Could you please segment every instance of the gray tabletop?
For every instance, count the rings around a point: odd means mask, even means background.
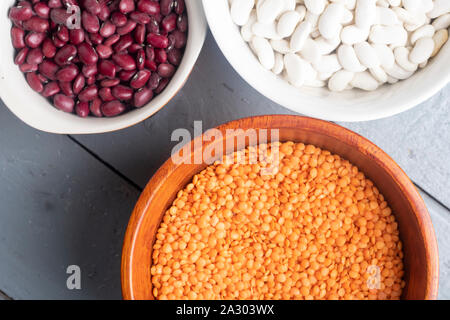
[[[130,214],[141,191],[151,176],[168,157],[175,142],[170,142],[170,133],[177,128],[192,128],[194,120],[202,120],[204,130],[233,119],[259,114],[293,114],[288,110],[263,97],[241,79],[224,58],[209,33],[205,45],[194,71],[184,88],[169,104],[153,117],[133,127],[113,133],[84,136],[53,135],[34,130],[20,121],[0,102],[0,299],[121,299],[120,266],[122,241]],[[388,119],[361,123],[340,123],[375,142],[396,160],[416,184],[430,211],[439,243],[440,259],[440,299],[450,299],[450,84],[439,93],[414,109]],[[81,271],[81,289],[68,290],[66,269],[71,265],[78,265]]]

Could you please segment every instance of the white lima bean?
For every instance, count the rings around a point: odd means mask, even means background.
[[[450,0],[228,0],[232,22],[240,27],[241,36],[248,44],[263,67],[291,83],[294,86],[326,87],[331,91],[338,92],[355,88],[368,91],[375,90],[384,83],[392,84],[410,77],[420,68],[425,68],[430,60],[437,54],[448,40],[450,21]]]

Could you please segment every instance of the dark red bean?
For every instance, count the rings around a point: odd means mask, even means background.
[[[160,13],[164,16],[166,16],[170,14],[171,13],[174,6],[174,1],[172,0],[161,0],[160,3]]]
[[[67,12],[67,11],[68,10],[56,8],[58,9],[52,9],[50,12],[50,18],[52,22],[59,25],[62,24],[66,24],[66,23],[71,16],[72,14]]]
[[[102,102],[99,98],[95,98],[94,100],[90,102],[89,107],[90,112],[95,116],[98,117],[103,117],[103,115],[101,109]]]
[[[100,20],[105,21],[109,18],[111,13],[109,7],[108,7],[106,2],[102,2],[100,5],[100,11],[97,16],[98,16]]]
[[[82,101],[91,101],[98,96],[98,88],[94,85],[92,85],[82,90],[78,96],[79,100]]]
[[[119,101],[115,100],[115,101],[108,102],[102,105],[101,108],[102,113],[107,117],[111,117],[116,116],[122,113],[126,110],[125,105]]]
[[[11,34],[12,42],[14,48],[19,49],[23,48],[26,46],[24,37],[25,37],[25,31],[17,27],[13,27],[11,30]]]
[[[150,102],[153,97],[153,92],[151,89],[145,88],[143,88],[139,90],[134,94],[133,103],[135,107],[140,108],[149,102]]]
[[[161,49],[156,49],[155,52],[155,61],[158,63],[166,63],[167,59],[167,54],[165,50]]]
[[[163,19],[161,24],[163,28],[166,32],[170,32],[176,29],[177,25],[177,20],[178,16],[174,13],[171,14],[167,16]]]
[[[155,58],[155,51],[153,47],[149,46],[148,45],[145,49],[146,55],[146,59],[150,61],[153,61]]]
[[[96,77],[94,76],[90,77],[89,76],[86,80],[86,85],[90,86],[94,84],[95,84],[96,80]]]
[[[122,13],[117,11],[111,14],[111,22],[117,27],[121,27],[125,26],[128,20],[126,16]]]
[[[137,23],[136,22],[132,20],[128,20],[126,24],[123,26],[116,29],[117,34],[122,35],[124,35],[133,31],[137,25]]]
[[[72,113],[74,108],[75,103],[73,99],[71,97],[61,94],[55,94],[53,102],[54,102],[54,106],[58,109],[65,112]]]
[[[103,87],[112,87],[118,85],[120,83],[120,79],[104,79],[106,80],[102,80],[100,84]]]
[[[25,63],[21,65],[20,64],[19,68],[22,73],[34,72],[38,70],[38,66],[36,65],[31,65],[27,63]]]
[[[129,87],[122,85],[118,85],[112,88],[112,92],[113,96],[120,100],[124,101],[132,99],[134,90]]]
[[[93,77],[94,76],[98,73],[98,69],[96,64],[91,64],[93,65],[87,65],[83,66],[82,71],[83,75],[87,78]]]
[[[69,65],[59,70],[56,74],[56,79],[61,82],[70,82],[74,80],[77,76],[79,73],[79,72],[78,68],[74,65]]]
[[[48,2],[48,6],[51,8],[58,8],[62,7],[62,4],[60,0],[49,0]]]
[[[63,94],[70,97],[74,97],[74,93],[73,91],[72,84],[69,82],[59,82],[59,85]]]
[[[69,31],[67,27],[63,25],[59,25],[61,26],[58,26],[58,30],[57,30],[56,34],[59,39],[64,42],[68,42],[69,40]]]
[[[89,34],[90,44],[93,45],[98,45],[102,43],[104,39],[99,33],[91,33]]]
[[[144,69],[140,71],[139,71],[132,79],[130,82],[130,86],[135,89],[139,89],[145,86],[149,79],[151,75],[151,72],[148,70]]]
[[[128,49],[128,51],[131,55],[131,53],[135,53],[139,51],[139,50],[143,50],[143,49],[142,45],[141,45],[137,43],[133,43]]]
[[[157,94],[160,94],[166,87],[168,84],[170,80],[169,78],[164,78],[160,81],[159,86],[153,91]]]
[[[54,80],[56,79],[56,73],[59,69],[59,66],[52,61],[54,60],[46,59],[39,65],[39,72],[45,76],[49,79]]]
[[[175,0],[174,5],[174,9],[177,15],[182,15],[185,9],[185,1],[183,0]]]
[[[75,79],[73,83],[73,91],[75,95],[78,95],[84,87],[86,82],[86,81],[83,75],[81,74],[79,74]]]
[[[156,71],[157,69],[157,65],[155,61],[153,61],[145,60],[145,67],[152,71]]]
[[[107,59],[111,57],[113,53],[113,51],[111,47],[100,44],[96,48],[97,53],[100,59]]]
[[[81,102],[81,101],[76,105],[75,110],[76,114],[81,117],[84,118],[86,118],[89,114],[90,112],[89,107],[89,103],[87,102]]]
[[[57,51],[57,52],[54,59],[55,61],[58,65],[62,65],[70,63],[75,57],[77,54],[77,49],[74,45],[68,44],[63,47]]]
[[[114,78],[116,74],[116,67],[114,63],[108,60],[101,60],[98,65],[98,69],[99,73],[106,76],[110,78]]]
[[[111,22],[110,21],[105,21],[100,29],[100,35],[105,38],[108,38],[114,34],[116,30],[116,26]]]
[[[151,33],[147,35],[147,42],[151,45],[156,48],[167,48],[169,43],[168,38],[165,36]]]
[[[35,72],[29,72],[31,73],[27,73],[26,78],[29,85],[34,91],[39,92],[39,93],[43,91],[44,87],[39,78]]]
[[[37,2],[34,6],[34,10],[37,15],[42,18],[47,19],[49,18],[50,13],[50,9],[48,6],[48,5],[43,2]]]
[[[46,38],[46,34],[44,33],[30,32],[26,35],[25,40],[25,42],[27,46],[31,48],[35,48],[39,47]]]
[[[96,33],[99,31],[100,27],[100,25],[98,17],[86,11],[83,11],[82,16],[82,23],[85,30],[90,33]]]
[[[73,29],[69,31],[69,38],[71,43],[75,45],[78,45],[85,41],[85,34],[83,30],[81,29]]]
[[[120,35],[116,34],[113,35],[107,39],[104,43],[104,45],[111,47],[112,46],[120,40]]]
[[[53,38],[53,43],[57,48],[61,48],[66,45],[66,42],[63,41],[54,35]]]
[[[29,64],[39,65],[43,60],[44,57],[41,49],[39,48],[35,48],[30,50],[27,56],[26,62]]]
[[[173,65],[164,63],[158,66],[158,73],[161,77],[166,78],[171,78],[175,72],[175,68]]]
[[[178,30],[174,30],[172,33],[172,34],[175,38],[175,48],[180,49],[185,47],[186,45],[187,37],[186,39],[186,34]]]
[[[24,21],[30,19],[33,15],[33,11],[30,7],[26,6],[27,7],[23,7],[17,6],[19,7],[12,7],[10,10],[9,15],[10,19],[18,21]]]
[[[131,12],[135,10],[135,4],[134,0],[120,0],[119,6],[119,10],[123,13],[125,14]]]
[[[135,74],[136,72],[135,70],[131,71],[122,70],[119,74],[119,79],[125,82],[129,81]]]
[[[104,87],[99,90],[99,95],[102,100],[102,101],[107,102],[112,101],[117,99],[112,95],[110,87]]]
[[[167,52],[167,56],[168,60],[172,65],[179,66],[182,60],[182,51],[179,49],[174,48],[174,49],[171,50]]]
[[[138,10],[145,13],[152,15],[155,15],[160,13],[160,5],[157,1],[149,0],[139,0],[137,6]]]
[[[50,83],[46,84],[43,90],[42,95],[45,97],[49,97],[53,96],[58,93],[59,93],[61,89],[60,88],[57,82],[48,82]]]
[[[90,13],[94,15],[98,15],[100,13],[101,9],[101,7],[98,1],[96,0],[85,0],[83,1],[82,1],[84,8]]]
[[[184,14],[180,16],[179,16],[177,20],[177,26],[178,30],[184,33],[187,31],[188,27],[188,20],[186,15]]]
[[[133,39],[130,34],[126,34],[121,37],[119,41],[115,44],[113,48],[115,52],[120,52],[125,50],[133,43]]]
[[[135,28],[134,33],[134,37],[135,41],[139,44],[143,44],[145,40],[146,36],[146,29],[145,25],[140,24]]]
[[[153,90],[157,89],[162,78],[156,73],[152,73],[149,79],[147,86],[149,89]]]
[[[134,59],[129,55],[125,53],[120,53],[113,55],[113,59],[116,64],[125,70],[129,71],[137,69],[136,68],[136,64]]]
[[[86,43],[83,43],[78,46],[78,55],[80,59],[80,61],[86,65],[89,65],[97,63],[98,59],[98,55],[94,48],[90,45]]]
[[[34,16],[29,19],[23,22],[23,26],[25,30],[33,31],[38,32],[44,32],[48,31],[49,27],[49,23],[48,20],[35,16]]]
[[[141,70],[144,68],[145,64],[145,53],[143,49],[141,49],[137,52],[136,57],[136,64],[138,69]]]
[[[42,51],[45,57],[49,58],[53,58],[56,54],[56,52],[57,50],[52,41],[50,38],[45,38],[42,44]]]
[[[47,84],[48,83],[48,79],[43,75],[41,74],[37,74],[37,75],[39,79],[43,84]]]
[[[142,24],[144,25],[150,22],[150,16],[147,14],[142,12],[138,12],[136,11],[134,12],[133,12],[129,15],[131,19],[138,23],[138,24]]]
[[[146,28],[149,33],[159,34],[160,32],[159,22],[158,22],[154,16],[150,16],[151,21],[146,25]]]
[[[23,65],[21,64],[25,63],[27,55],[29,51],[29,48],[25,47],[26,48],[22,48],[17,54],[15,58],[14,63],[17,65]]]

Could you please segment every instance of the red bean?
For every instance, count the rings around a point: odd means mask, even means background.
[[[68,42],[69,40],[69,31],[67,27],[63,25],[59,25],[61,26],[58,26],[58,29],[56,34],[59,39],[64,42]]]
[[[98,15],[100,13],[101,9],[101,7],[98,1],[96,0],[85,0],[83,1],[82,1],[84,8],[90,13],[94,15]]]
[[[107,117],[111,117],[116,116],[124,112],[126,109],[124,105],[124,104],[119,101],[115,100],[115,101],[108,102],[102,105],[101,108],[102,113]]]
[[[133,31],[137,25],[137,23],[136,22],[132,20],[128,20],[126,24],[124,26],[120,27],[119,26],[116,30],[118,35],[124,35]]]
[[[88,116],[90,112],[89,107],[89,103],[87,102],[81,102],[81,101],[76,105],[75,110],[76,114],[81,117],[84,118]]]
[[[160,94],[166,87],[168,84],[170,80],[169,78],[164,78],[160,81],[159,86],[153,91],[157,94]]]
[[[81,29],[73,29],[69,31],[69,38],[71,43],[75,45],[78,45],[85,41],[85,34],[83,30]]]
[[[50,9],[47,4],[46,4],[43,2],[37,2],[34,6],[34,10],[37,15],[42,18],[48,19],[50,14]]]
[[[45,57],[49,58],[53,58],[56,54],[56,48],[50,38],[45,38],[42,44],[42,51]]]
[[[102,43],[104,39],[103,38],[99,33],[90,33],[89,35],[90,43],[88,44],[94,45],[98,45]]]
[[[134,94],[133,103],[135,107],[139,108],[143,106],[149,102],[153,97],[153,92],[151,89],[145,88],[143,88],[139,90]]]
[[[117,99],[112,95],[110,87],[104,87],[99,90],[99,95],[104,102],[107,102],[112,101]]]
[[[30,19],[33,15],[33,10],[29,7],[12,7],[10,10],[9,15],[10,19],[18,21],[24,21]]]
[[[96,49],[97,53],[100,59],[107,59],[111,57],[113,53],[113,51],[111,47],[104,45],[101,44],[96,47]]]
[[[141,49],[137,52],[136,57],[136,64],[138,69],[141,70],[144,68],[145,64],[145,53],[143,49]]]
[[[42,50],[39,48],[35,48],[30,50],[27,56],[26,62],[29,64],[40,65],[38,64],[42,63],[44,57],[43,56]]]
[[[152,71],[156,71],[157,69],[157,65],[155,61],[145,60],[145,67]]]
[[[144,25],[150,22],[150,20],[151,20],[149,15],[145,13],[141,12],[139,12],[135,11],[130,14],[130,18],[139,24],[143,24]]]
[[[135,28],[134,33],[134,37],[135,41],[139,44],[143,44],[145,40],[146,36],[146,28],[144,25],[140,24]]]
[[[111,36],[115,33],[116,29],[116,25],[109,21],[105,21],[100,29],[100,35],[105,38],[107,38]]]
[[[130,86],[135,89],[139,89],[145,86],[145,85],[148,81],[151,75],[151,72],[148,70],[144,69],[140,71],[131,79],[130,84]]]
[[[49,0],[48,2],[48,6],[51,8],[58,8],[62,7],[62,4],[60,0]]]
[[[161,49],[156,49],[155,52],[155,61],[158,63],[166,63],[167,59],[167,54],[165,50]]]
[[[172,13],[164,18],[162,21],[162,25],[163,29],[167,32],[170,32],[176,29],[177,25],[177,20],[178,16],[174,13]]]
[[[13,27],[11,30],[11,34],[12,42],[14,48],[19,49],[23,48],[26,46],[24,38],[25,36],[25,31],[17,27]]]
[[[135,10],[135,4],[134,0],[120,0],[119,6],[119,10],[123,13],[125,14],[131,12]]]
[[[175,0],[174,5],[174,9],[177,15],[182,15],[185,9],[185,4],[184,0]]]
[[[116,34],[113,35],[107,39],[104,43],[104,45],[112,47],[110,46],[112,46],[120,40],[120,35]]]
[[[112,93],[114,97],[120,100],[122,100],[124,101],[132,99],[134,91],[129,87],[122,85],[118,85],[112,88]]]
[[[96,77],[94,76],[90,77],[89,76],[86,80],[86,85],[90,86],[94,84],[96,81]]]
[[[68,64],[69,63],[74,59],[77,54],[77,49],[74,45],[68,44],[63,47],[57,51],[57,52],[54,59],[57,64],[60,65]]]
[[[54,102],[54,106],[58,109],[65,112],[72,113],[73,111],[75,102],[74,101],[71,97],[61,94],[55,94],[53,102]]]
[[[53,38],[53,43],[57,48],[61,48],[66,45],[66,42],[63,41],[54,35]]]
[[[154,16],[150,16],[151,21],[146,25],[146,28],[149,33],[159,34],[160,32],[159,22],[158,22]]]
[[[89,65],[97,63],[98,59],[98,55],[95,50],[92,46],[86,43],[83,43],[78,46],[78,55],[80,59],[80,61],[86,65]]]
[[[58,81],[65,82],[70,82],[76,78],[79,73],[79,72],[78,68],[74,65],[69,65],[59,70],[56,74],[56,78]]]
[[[153,47],[149,46],[148,45],[145,49],[146,55],[146,59],[150,61],[153,61],[155,58],[155,51]]]
[[[147,40],[153,47],[158,48],[167,48],[168,44],[169,44],[168,39],[166,36],[151,33],[147,35]]]
[[[117,27],[121,27],[125,26],[128,20],[126,16],[122,13],[117,11],[111,14],[111,22]]]
[[[30,32],[26,35],[25,40],[25,42],[27,46],[31,48],[35,48],[39,47],[46,38],[46,34],[44,33]]]
[[[79,100],[82,101],[91,101],[98,96],[98,88],[94,85],[92,85],[82,90],[78,96]]]
[[[136,64],[134,59],[129,55],[125,53],[120,53],[113,55],[113,59],[116,64],[125,70],[129,71],[137,69],[136,68]]]
[[[133,43],[128,49],[128,51],[130,54],[138,52],[138,51],[143,49],[142,45],[141,45],[137,43]]]
[[[98,98],[96,98],[90,103],[89,108],[91,113],[96,117],[103,117],[103,115],[101,109],[102,101]]]
[[[42,95],[45,97],[50,97],[60,92],[60,88],[57,82],[48,82],[50,83],[46,84],[43,90]]]
[[[99,73],[106,76],[110,78],[114,78],[116,74],[116,67],[114,63],[108,60],[101,60],[98,66]]]
[[[152,74],[149,79],[147,87],[152,90],[156,90],[154,89],[158,88],[160,82],[162,78],[156,73],[152,73]]]
[[[186,34],[178,30],[174,30],[172,33],[172,34],[175,38],[175,48],[180,49],[185,47],[186,45],[187,37],[186,39]]]
[[[145,13],[152,15],[155,15],[160,13],[160,5],[157,1],[149,0],[139,0],[137,6],[138,10]]]
[[[18,65],[23,65],[21,64],[25,63],[27,55],[29,51],[29,48],[25,47],[26,48],[21,49],[17,54],[15,58],[14,63]]]
[[[120,83],[120,79],[114,78],[116,79],[106,79],[101,81],[100,85],[103,87],[112,87],[118,85]]]
[[[38,70],[38,66],[36,65],[31,65],[27,63],[25,63],[19,66],[20,71],[24,73],[33,72]]]
[[[45,59],[39,66],[39,72],[45,76],[49,79],[54,80],[56,79],[56,73],[59,69],[59,66],[52,61],[54,60],[49,59]]]
[[[129,81],[135,74],[137,72],[134,70],[130,71],[122,70],[119,74],[119,79],[125,82]]]
[[[174,1],[172,0],[161,0],[160,3],[160,11],[163,16],[166,16],[170,14],[174,6]]]
[[[96,64],[91,64],[93,65],[87,65],[83,66],[82,71],[83,75],[87,78],[93,77],[94,76],[98,73],[98,69]]]
[[[168,78],[172,77],[175,71],[175,67],[173,65],[164,63],[158,66],[158,74],[162,77],[164,78]]]
[[[85,77],[81,74],[79,74],[75,79],[73,85],[73,91],[75,95],[78,95],[84,87],[86,83]]]
[[[119,41],[115,44],[113,48],[115,52],[120,52],[125,50],[133,43],[133,39],[130,34],[126,34],[121,37]]]
[[[70,97],[74,97],[74,93],[73,91],[72,84],[69,82],[59,82],[59,85],[63,94]]]
[[[68,13],[65,9],[61,9],[57,8],[58,9],[52,9],[50,12],[50,19],[56,24],[66,24],[67,20],[71,17],[71,13]]]
[[[102,2],[100,5],[101,8],[100,11],[97,16],[98,16],[100,20],[105,21],[110,17],[110,10],[106,3],[107,2]]]
[[[100,25],[98,17],[86,11],[85,10],[82,14],[82,22],[83,26],[87,32],[92,33],[96,33],[99,31],[100,27]]]
[[[33,31],[38,32],[44,32],[48,31],[49,27],[49,23],[48,20],[35,16],[34,16],[29,19],[23,22],[23,26],[25,30]]]
[[[44,87],[39,78],[35,72],[30,72],[29,74],[28,72],[26,78],[29,85],[34,91],[39,92],[39,93],[43,91]]]
[[[180,49],[177,49],[175,48],[167,52],[167,56],[168,60],[172,65],[179,66],[181,62],[182,58],[182,53]]]
[[[188,20],[186,15],[184,14],[180,16],[179,16],[177,20],[177,27],[179,31],[183,32],[183,33],[187,31],[188,25]]]

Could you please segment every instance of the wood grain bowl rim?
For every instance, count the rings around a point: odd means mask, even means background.
[[[424,295],[427,300],[437,299],[439,281],[439,260],[437,242],[430,216],[423,200],[414,185],[406,174],[395,161],[380,148],[364,137],[348,129],[333,123],[313,118],[291,115],[266,115],[249,117],[231,121],[221,125],[215,128],[225,133],[225,129],[235,129],[239,128],[246,129],[251,128],[245,123],[252,122],[259,129],[293,129],[301,127],[303,131],[315,132],[327,137],[337,139],[349,147],[356,149],[362,154],[367,156],[391,176],[399,188],[408,200],[415,215],[426,250],[427,286]],[[128,300],[142,299],[137,297],[133,283],[133,258],[140,249],[136,247],[136,241],[141,229],[141,225],[150,204],[161,187],[165,184],[166,178],[171,175],[178,166],[169,158],[158,170],[149,181],[141,195],[132,213],[125,235],[122,255],[121,278],[123,299]],[[192,148],[198,140],[202,141],[204,133],[189,142]],[[205,146],[212,142],[199,144]]]

